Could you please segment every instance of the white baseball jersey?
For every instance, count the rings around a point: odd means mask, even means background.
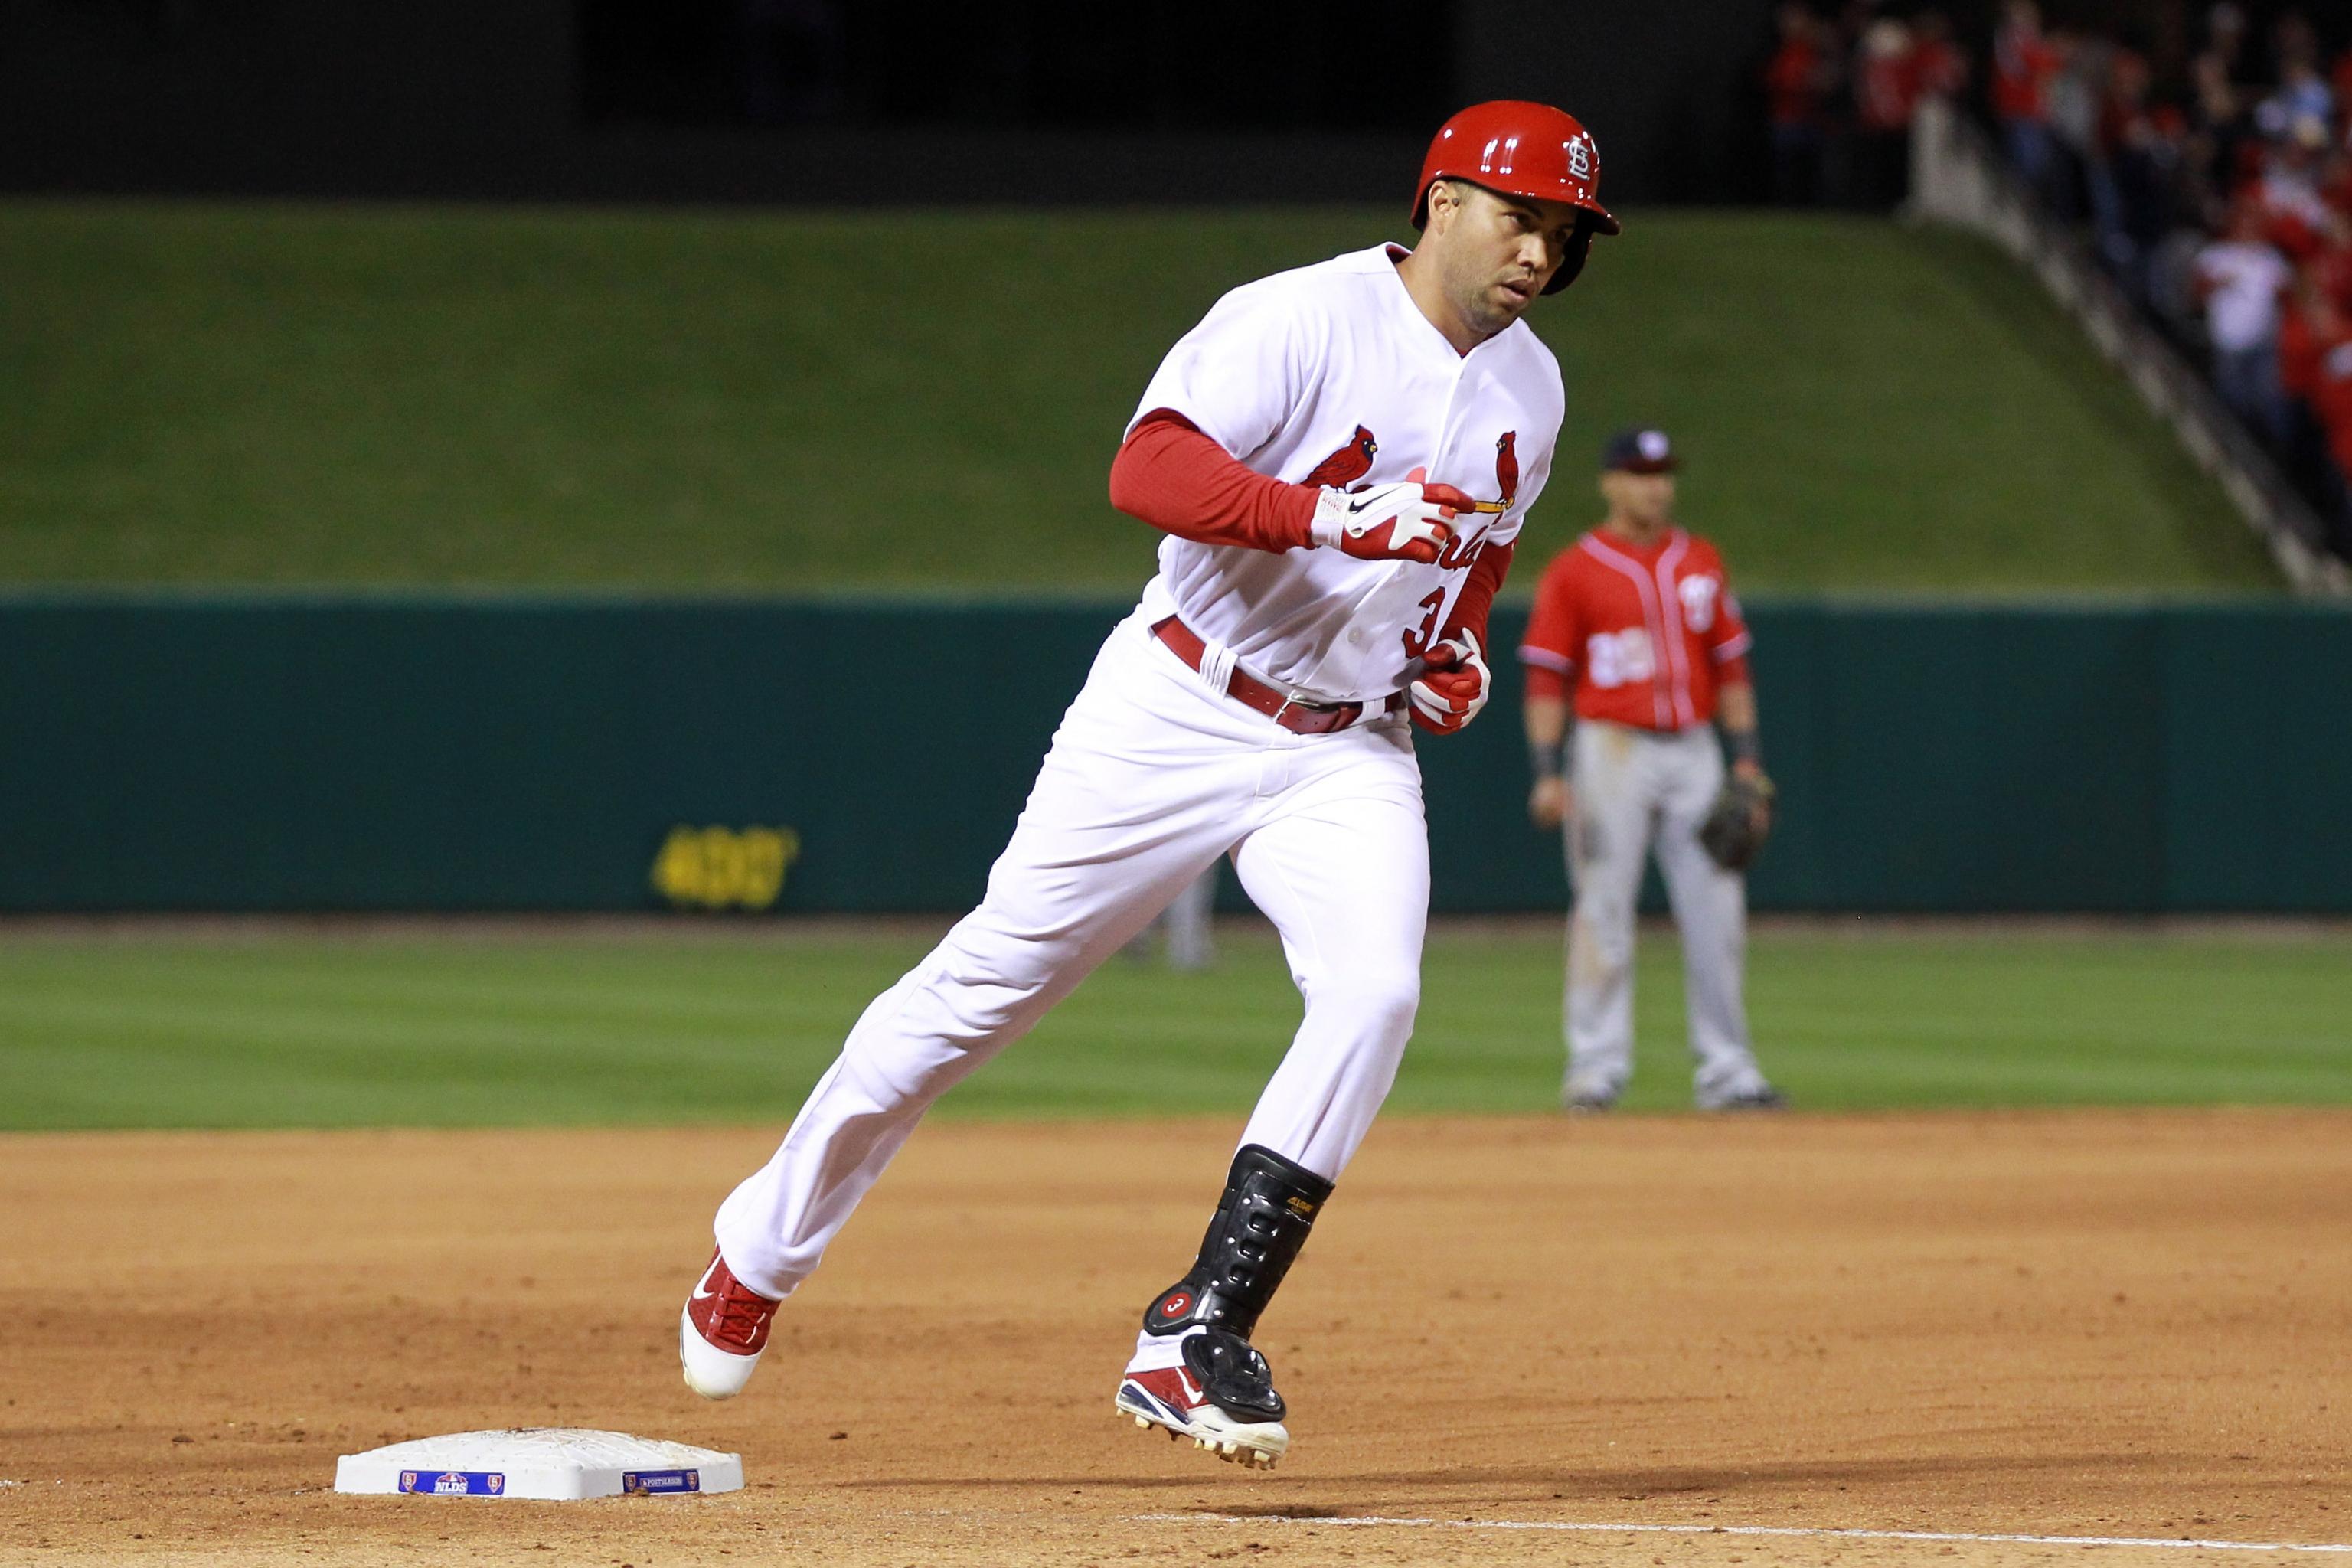
[[[1112,632],[1059,729],[982,903],[863,1016],[768,1165],[738,1185],[713,1227],[730,1270],[752,1290],[778,1299],[796,1289],[933,1100],[1023,1033],[1221,858],[1278,931],[1305,1007],[1298,1031],[1241,1137],[1331,1180],[1348,1164],[1392,1082],[1416,1015],[1429,885],[1427,827],[1418,762],[1406,716],[1386,712],[1329,732],[1297,733],[1228,695],[1226,658],[1316,700],[1381,698],[1406,684],[1409,644],[1441,630],[1481,550],[1514,539],[1549,470],[1563,400],[1555,360],[1522,324],[1460,356],[1411,301],[1385,246],[1263,280],[1230,293],[1167,357],[1140,407],[1174,409],[1251,468],[1292,482],[1348,486],[1402,479],[1415,467],[1505,510],[1460,518],[1458,539],[1437,565],[1360,561],[1328,548],[1268,552],[1168,539],[1139,609]],[[1197,669],[1150,634],[1154,623],[1179,613],[1213,647]]]
[[[1410,660],[1442,628],[1481,549],[1513,542],[1549,475],[1565,399],[1556,358],[1522,321],[1461,355],[1413,304],[1394,265],[1407,252],[1385,244],[1255,281],[1231,291],[1172,349],[1150,382],[1129,427],[1157,408],[1179,413],[1254,470],[1291,482],[1353,487],[1402,480],[1413,470],[1507,510],[1458,518],[1454,541],[1439,564],[1360,561],[1337,550],[1299,548],[1281,553],[1167,537],[1142,605],[1149,619],[1173,614],[1254,672],[1316,700],[1381,699],[1411,679]]]

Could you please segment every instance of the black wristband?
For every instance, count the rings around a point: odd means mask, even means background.
[[[1760,739],[1758,730],[1752,729],[1727,731],[1727,739],[1732,760],[1736,763],[1754,765],[1760,768]]]
[[[1561,747],[1557,743],[1549,745],[1529,742],[1529,759],[1534,776],[1538,783],[1563,777],[1563,762]]]

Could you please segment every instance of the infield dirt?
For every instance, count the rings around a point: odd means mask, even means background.
[[[748,1395],[709,1406],[679,1384],[672,1335],[719,1195],[770,1152],[776,1131],[11,1135],[0,1150],[0,1560],[11,1563],[836,1563],[1568,1562],[1634,1564],[2330,1561],[2302,1552],[1500,1528],[1507,1524],[1758,1526],[2335,1544],[2352,1533],[2352,1113],[2218,1111],[1751,1120],[1388,1121],[1375,1131],[1260,1333],[1293,1408],[1292,1457],[1259,1477],[1114,1421],[1109,1400],[1143,1302],[1190,1259],[1230,1149],[1231,1123],[937,1123],[919,1133],[794,1301]],[[751,1486],[729,1497],[559,1504],[341,1497],[330,1491],[336,1455],[415,1436],[508,1425],[604,1426],[741,1451]]]

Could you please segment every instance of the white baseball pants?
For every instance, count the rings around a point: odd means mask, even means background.
[[[1764,1087],[1748,1034],[1743,998],[1745,937],[1744,879],[1709,858],[1696,836],[1724,781],[1725,766],[1714,730],[1704,724],[1670,733],[1589,720],[1576,725],[1571,785],[1574,817],[1567,836],[1567,858],[1575,900],[1569,935],[1564,1010],[1568,1051],[1567,1094],[1614,1098],[1631,1079],[1633,1045],[1633,960],[1636,910],[1642,875],[1653,844],[1683,942],[1688,1032],[1696,1100],[1704,1106]]]
[[[984,898],[919,964],[869,1005],[769,1162],[721,1204],[714,1231],[730,1269],[751,1289],[780,1299],[800,1284],[934,1100],[1022,1035],[1222,855],[1231,853],[1245,890],[1276,927],[1305,1006],[1304,1021],[1241,1136],[1335,1180],[1358,1146],[1391,1086],[1416,1014],[1428,893],[1426,827],[1418,767],[1404,715],[1369,719],[1330,735],[1296,735],[1222,694],[1213,677],[1191,669],[1151,636],[1139,612],[1115,629],[1063,721]]]

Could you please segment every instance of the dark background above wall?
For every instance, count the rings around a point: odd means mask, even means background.
[[[0,191],[656,202],[947,203],[1303,202],[1397,199],[1437,122],[1460,103],[1531,97],[1570,108],[1597,133],[1612,204],[1763,201],[1770,184],[1759,71],[1774,42],[1773,0],[1338,0],[1270,7],[1231,1],[1110,10],[1069,0],[1019,0],[921,16],[848,0],[14,0],[0,8]],[[2201,0],[2046,0],[2050,23],[2114,35],[2148,56],[2161,86],[2176,87],[2205,24]],[[1974,60],[1978,93],[2000,0],[1955,0],[1931,7],[1893,0],[1892,14],[1940,9]],[[2244,0],[2257,46],[2292,0]]]
[[[1764,0],[1377,2],[1279,9],[1223,5],[1148,8],[1107,24],[1099,8],[1034,1],[971,9],[964,22],[877,29],[871,6],[761,3],[660,6],[614,0],[410,1],[291,0],[16,0],[0,10],[0,190],[636,201],[1039,202],[1402,200],[1430,134],[1452,107],[1476,99],[1523,95],[1562,103],[1595,127],[1614,202],[1723,199],[1754,194],[1754,68],[1771,34]]]

